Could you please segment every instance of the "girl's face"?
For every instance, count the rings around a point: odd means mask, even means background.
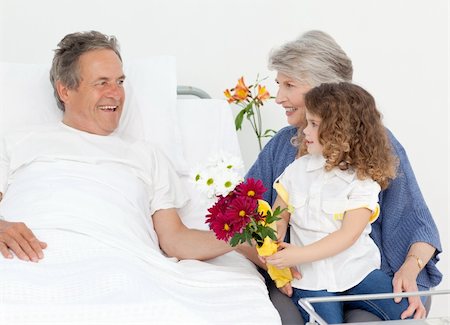
[[[281,105],[285,109],[285,113],[287,117],[288,124],[297,127],[299,127],[305,124],[305,111],[304,96],[312,87],[306,83],[298,81],[298,80],[290,77],[280,72],[277,73],[276,81],[279,85],[279,89],[276,98],[276,103]]]
[[[311,154],[318,155],[318,154],[322,155],[323,150],[323,146],[319,143],[319,127],[322,120],[319,116],[310,113],[306,109],[306,119],[307,125],[303,132],[305,136],[304,140],[306,144],[308,153]]]

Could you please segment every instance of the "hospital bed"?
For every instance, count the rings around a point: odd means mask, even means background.
[[[158,265],[152,265],[154,259],[158,259],[157,255],[147,258],[143,256],[137,263],[149,272],[149,276],[165,280],[163,295],[173,288],[181,288],[179,292],[170,292],[171,301],[170,305],[151,296],[146,301],[130,302],[105,301],[100,304],[85,303],[81,294],[76,303],[67,303],[44,294],[50,287],[38,288],[41,280],[24,279],[11,289],[21,291],[9,298],[8,293],[12,286],[10,279],[14,277],[6,261],[0,259],[0,324],[65,323],[93,324],[102,323],[115,324],[174,323],[218,324],[241,323],[280,324],[279,316],[268,298],[264,281],[252,263],[236,252],[231,252],[206,262],[188,261],[178,262],[179,268],[185,270],[170,281],[167,277],[178,272],[171,261],[166,273],[150,274],[162,266],[163,261],[158,260]],[[241,156],[230,107],[225,100],[211,99],[201,90],[190,87],[177,87],[175,58],[171,57],[153,57],[140,60],[128,60],[124,63],[126,98],[125,107],[117,133],[125,137],[141,139],[152,143],[161,149],[171,162],[179,175],[191,200],[179,212],[184,223],[190,228],[207,229],[204,217],[211,202],[194,188],[189,175],[195,166],[204,164],[210,156],[222,151],[235,156]],[[39,64],[0,63],[0,136],[21,129],[61,122],[62,113],[57,107],[48,77],[49,65]],[[45,262],[39,262],[35,267],[45,273]],[[39,303],[38,297],[48,298],[51,303]],[[215,316],[227,309],[227,316],[222,318]],[[189,292],[195,292],[191,299]]]

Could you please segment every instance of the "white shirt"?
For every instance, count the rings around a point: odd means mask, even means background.
[[[104,235],[104,240],[115,240],[121,236],[124,241],[123,245],[136,245],[136,241],[159,250],[158,240],[150,216],[159,209],[178,208],[184,205],[188,198],[176,174],[163,154],[147,143],[140,141],[126,141],[116,135],[102,136],[88,133],[61,124],[15,133],[5,137],[0,143],[0,192],[4,193],[0,208],[0,213],[7,221],[22,221],[32,229],[64,229],[97,236]]]
[[[365,207],[375,212],[378,208],[378,195],[381,187],[373,179],[360,180],[356,177],[356,173],[350,170],[342,171],[336,168],[328,172],[324,169],[325,160],[322,156],[314,155],[306,155],[292,162],[275,182],[274,186],[280,196],[293,211],[290,218],[290,233],[291,243],[301,247],[314,243],[340,228],[345,211]],[[292,283],[293,287],[308,290],[326,290],[332,292],[344,291],[354,286],[360,282],[372,271],[379,268],[381,259],[378,248],[370,237],[371,227],[369,223],[355,244],[346,250],[334,256],[318,261],[296,266],[303,275],[301,280],[294,279]],[[280,183],[287,193],[279,189]]]

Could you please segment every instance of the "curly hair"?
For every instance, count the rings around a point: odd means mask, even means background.
[[[319,141],[323,147],[323,154],[326,159],[325,169],[328,171],[336,167],[345,170],[352,168],[360,179],[370,178],[379,183],[382,189],[387,188],[389,181],[396,177],[397,159],[393,152],[387,133],[381,121],[381,113],[377,110],[374,99],[365,89],[350,83],[342,82],[340,83],[327,83],[311,89],[305,96],[305,104],[308,112],[321,118],[318,133]],[[305,143],[302,143],[302,150],[305,150]]]

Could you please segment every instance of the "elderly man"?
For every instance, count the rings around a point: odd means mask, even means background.
[[[198,268],[198,262],[176,263],[161,254],[160,248],[168,256],[183,259],[207,260],[233,250],[226,243],[217,240],[212,232],[189,229],[181,222],[176,210],[186,202],[187,198],[168,160],[158,150],[143,142],[129,142],[114,134],[119,122],[125,100],[124,81],[121,58],[115,38],[96,32],[70,34],[63,38],[55,52],[50,77],[58,105],[64,112],[62,122],[58,125],[10,134],[0,142],[0,217],[0,251],[6,259],[0,260],[0,308],[6,306],[10,317],[15,308],[31,305],[29,312],[44,315],[42,321],[60,320],[64,317],[81,317],[80,310],[88,315],[86,319],[113,321],[143,321],[212,323],[219,310],[244,308],[244,301],[270,306],[260,311],[261,315],[271,323],[280,321],[276,312],[271,306],[263,288],[258,298],[243,295],[241,300],[225,299],[225,289],[234,278],[208,264]],[[248,277],[249,289],[263,287],[261,280]],[[237,320],[254,319],[248,312],[232,313]],[[57,305],[61,308],[51,308],[56,315],[45,316],[44,306]],[[206,279],[210,270],[219,283],[209,284]]]

